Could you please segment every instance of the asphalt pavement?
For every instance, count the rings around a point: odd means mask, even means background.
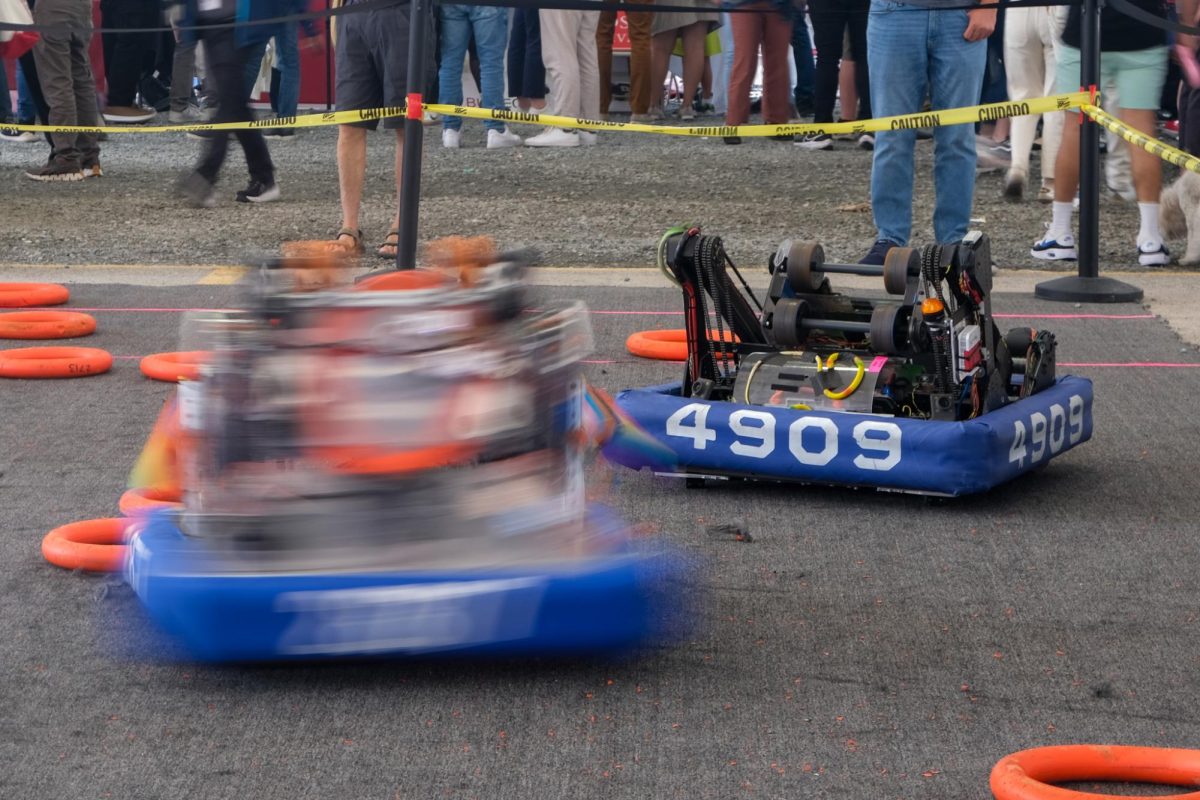
[[[706,565],[686,587],[699,615],[688,640],[618,660],[357,663],[344,665],[220,667],[142,657],[123,646],[138,623],[137,601],[116,578],[67,572],[44,562],[38,546],[47,530],[70,521],[114,515],[130,468],[170,387],[141,377],[138,356],[177,348],[181,310],[236,303],[236,285],[147,286],[77,283],[69,308],[91,309],[100,329],[83,344],[107,348],[118,358],[110,374],[78,380],[0,382],[0,798],[280,798],[631,798],[988,798],[988,770],[1005,753],[1042,744],[1096,742],[1188,747],[1200,739],[1194,705],[1200,686],[1197,519],[1200,507],[1195,454],[1199,355],[1142,306],[1065,306],[1036,301],[1028,294],[999,294],[994,304],[1008,324],[1048,327],[1058,335],[1061,370],[1095,380],[1095,438],[1039,470],[986,495],[946,500],[832,488],[739,484],[693,491],[672,480],[595,466],[589,490],[649,536],[660,537]],[[598,351],[586,369],[589,379],[610,391],[674,379],[677,366],[633,359],[622,345],[633,330],[682,325],[673,288],[547,287],[546,297],[580,297],[592,310]],[[735,521],[751,533],[744,542],[711,529]]]

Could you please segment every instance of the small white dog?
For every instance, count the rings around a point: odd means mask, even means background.
[[[1200,265],[1200,174],[1185,170],[1175,183],[1163,190],[1160,199],[1160,223],[1164,237],[1171,239],[1187,237],[1186,253],[1179,259],[1180,265]]]

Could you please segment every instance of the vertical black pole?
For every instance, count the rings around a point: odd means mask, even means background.
[[[1041,283],[1035,287],[1035,296],[1048,300],[1072,302],[1140,302],[1144,296],[1141,289],[1114,279],[1099,277],[1098,255],[1100,179],[1099,143],[1100,126],[1084,114],[1080,128],[1079,237],[1077,242],[1078,274]],[[1081,19],[1081,86],[1086,90],[1100,84],[1100,0],[1083,0]]]
[[[332,18],[326,18],[325,23],[325,40],[324,45],[326,96],[326,111],[330,111],[333,106],[332,56],[333,52],[332,31]],[[331,9],[331,0],[326,0],[326,10]]]
[[[414,114],[414,98],[422,97],[425,83],[426,45],[431,19],[430,15],[432,0],[411,0],[410,36],[407,71],[407,92],[410,111],[404,122],[403,164],[399,202],[399,230],[396,263],[396,269],[414,269],[416,265],[417,235],[423,138],[422,114]]]

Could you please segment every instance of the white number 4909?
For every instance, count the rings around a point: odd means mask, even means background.
[[[1065,444],[1075,445],[1082,439],[1084,428],[1084,402],[1081,396],[1073,395],[1069,398],[1067,411],[1058,403],[1049,406],[1049,418],[1041,412],[1034,412],[1029,416],[1028,429],[1024,420],[1014,420],[1014,432],[1008,461],[1023,467],[1028,457],[1030,466],[1061,451]]]

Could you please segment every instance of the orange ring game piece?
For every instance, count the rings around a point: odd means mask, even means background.
[[[650,359],[669,361],[684,361],[688,358],[687,341],[687,333],[685,329],[656,330],[640,331],[630,335],[626,341],[626,349],[633,355]],[[723,331],[723,339],[727,342],[737,342],[731,331]]]
[[[7,308],[60,305],[66,303],[69,299],[69,290],[62,285],[45,283],[0,283],[0,307]]]
[[[79,569],[97,572],[119,572],[123,567],[126,555],[126,535],[130,519],[104,518],[71,523],[52,530],[42,540],[42,553],[48,562],[66,569]]]
[[[146,487],[127,490],[121,497],[119,501],[119,510],[125,516],[132,516],[144,512],[167,508],[174,509],[182,509],[183,505],[181,501],[182,497],[178,487]]]
[[[0,314],[0,339],[57,339],[87,336],[96,330],[96,320],[91,316],[80,312],[58,311],[19,311]]]
[[[1120,796],[1082,792],[1051,785],[1055,783],[1075,781],[1103,781],[1149,783],[1187,787],[1200,786],[1200,750],[1111,745],[1064,745],[1029,749],[1007,756],[999,761],[991,771],[990,787],[997,800],[1130,800],[1130,796]],[[1153,800],[1200,800],[1200,791],[1183,794],[1156,795]]]
[[[105,373],[111,368],[113,360],[112,355],[102,349],[75,347],[33,347],[5,350],[0,350],[0,378],[28,378],[35,379],[83,377]]]
[[[144,375],[152,379],[167,382],[178,382],[182,380],[196,380],[199,376],[199,368],[212,354],[207,351],[180,351],[148,355],[140,360],[140,369]]]

